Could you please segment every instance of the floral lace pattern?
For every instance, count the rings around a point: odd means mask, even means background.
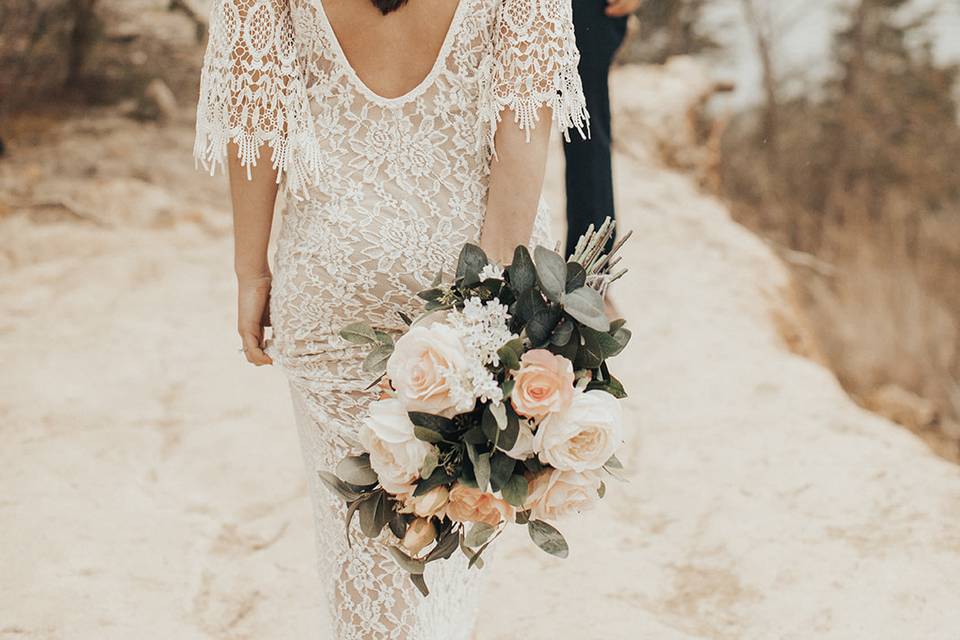
[[[351,549],[343,538],[343,505],[320,485],[315,470],[332,468],[349,450],[374,393],[365,389],[371,381],[361,370],[363,351],[337,337],[341,326],[362,320],[381,330],[398,333],[404,328],[399,311],[413,317],[420,311],[415,292],[427,288],[437,271],[451,272],[461,245],[478,240],[484,215],[495,131],[505,109],[524,130],[536,126],[539,107],[547,105],[560,128],[585,130],[587,118],[579,79],[569,0],[461,0],[431,74],[411,91],[395,99],[379,96],[363,84],[346,59],[319,0],[214,0],[198,113],[195,158],[212,172],[225,164],[228,142],[236,142],[243,166],[255,166],[266,147],[288,195],[275,250],[271,314],[274,332],[267,351],[289,376],[315,513],[319,562],[336,639],[467,640],[472,632],[478,573],[455,561],[430,564],[431,597],[423,599],[386,552],[384,541],[369,542],[357,534]],[[541,203],[531,244],[549,244],[546,209]]]

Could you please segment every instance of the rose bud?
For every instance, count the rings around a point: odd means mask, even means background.
[[[436,535],[436,529],[434,524],[431,520],[424,518],[419,518],[410,523],[401,544],[412,556],[416,556],[420,551],[433,542]]]

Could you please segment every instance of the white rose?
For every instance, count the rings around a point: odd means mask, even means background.
[[[359,441],[370,455],[370,463],[385,490],[395,495],[413,492],[412,483],[419,478],[419,471],[427,454],[433,445],[417,439],[414,434],[414,425],[410,422],[407,412],[399,401],[393,398],[371,402],[368,416],[359,431]]]
[[[408,411],[417,411],[449,417],[471,411],[475,405],[475,398],[465,395],[462,379],[468,367],[462,342],[457,332],[445,324],[435,323],[428,326],[415,326],[397,340],[394,352],[387,363],[387,375],[396,391],[398,397]]]
[[[531,518],[542,520],[557,520],[573,513],[579,513],[591,509],[599,499],[598,491],[601,483],[601,478],[597,472],[580,473],[555,469],[548,469],[541,472],[530,481],[528,498],[523,508],[531,511]]]
[[[569,408],[563,412],[547,416],[540,424],[535,434],[533,446],[541,461],[557,469],[582,472],[601,468],[622,443],[622,409],[619,401],[611,395],[600,390],[575,393]]]

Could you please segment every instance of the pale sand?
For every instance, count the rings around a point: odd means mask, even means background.
[[[13,212],[0,218],[0,358],[8,372],[0,381],[0,639],[307,639],[318,613],[309,509],[285,382],[277,371],[243,366],[234,334],[229,225],[223,181],[192,173],[188,122],[162,131],[119,120],[98,119],[72,124],[63,141],[0,167],[0,202]],[[797,321],[785,298],[787,272],[759,240],[732,222],[720,202],[699,194],[691,178],[663,168],[652,149],[683,141],[682,112],[706,81],[683,61],[665,70],[628,70],[617,77],[621,149],[617,169],[623,228],[636,230],[627,259],[632,272],[616,291],[616,300],[635,333],[631,349],[614,364],[628,389],[630,483],[612,483],[599,511],[563,527],[573,548],[570,560],[554,560],[532,547],[521,530],[503,540],[484,603],[479,639],[771,639],[958,640],[960,628],[960,473],[897,426],[857,409],[823,367],[787,351],[780,333]],[[106,223],[103,228],[39,210],[32,221],[12,204],[28,197],[67,197],[76,210]],[[562,181],[555,156],[546,187],[559,217]]]

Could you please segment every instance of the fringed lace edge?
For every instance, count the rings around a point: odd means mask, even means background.
[[[299,199],[306,197],[309,188],[318,184],[320,179],[320,155],[317,142],[311,131],[292,136],[275,133],[252,132],[229,128],[215,121],[198,118],[195,143],[193,153],[196,166],[213,176],[220,172],[226,173],[228,146],[231,142],[236,143],[238,150],[237,156],[246,171],[247,179],[252,179],[252,169],[258,165],[265,147],[269,149],[271,166],[277,173],[277,184],[282,184],[285,178],[287,192]]]
[[[495,136],[506,109],[514,112],[513,120],[525,134],[528,143],[531,138],[531,132],[538,124],[540,117],[539,112],[542,107],[549,106],[552,112],[552,121],[558,128],[567,142],[571,141],[570,131],[574,128],[583,140],[590,139],[589,116],[578,70],[575,66],[558,72],[555,91],[538,95],[520,96],[516,94],[504,97],[493,96],[493,86],[484,87],[484,97],[480,121],[485,130],[480,136],[480,140],[487,148],[493,157],[496,157]]]

